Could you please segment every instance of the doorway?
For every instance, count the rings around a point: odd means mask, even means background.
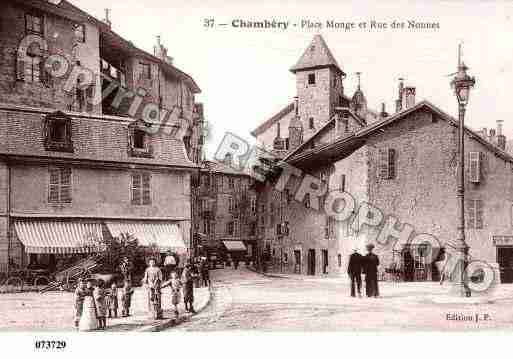
[[[294,250],[294,273],[300,274],[301,272],[301,251],[299,250]]]
[[[513,283],[513,246],[501,246],[497,248],[497,261],[499,265],[500,269],[500,277],[501,283]]]
[[[308,254],[308,270],[307,274],[310,275],[315,275],[315,270],[316,264],[315,255],[316,257],[315,249],[309,249]]]
[[[328,274],[328,250],[322,250],[322,270],[323,274]]]

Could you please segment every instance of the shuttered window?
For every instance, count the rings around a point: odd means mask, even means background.
[[[346,180],[346,176],[345,174],[341,174],[340,176],[339,191],[341,192],[345,192]]]
[[[71,168],[67,167],[54,167],[49,169],[49,181],[48,202],[57,204],[64,203],[72,203],[72,177]]]
[[[483,201],[481,200],[471,199],[467,201],[467,224],[466,222],[468,228],[477,229],[483,229]]]
[[[481,180],[481,166],[483,154],[480,152],[469,152],[469,178],[470,182],[475,183],[479,183]]]
[[[394,149],[388,148],[379,150],[379,166],[378,170],[380,179],[391,179],[395,178],[396,166],[396,153]]]
[[[131,191],[132,195],[131,200],[132,205],[149,205],[152,203],[151,196],[151,177],[149,173],[132,173],[132,182]]]

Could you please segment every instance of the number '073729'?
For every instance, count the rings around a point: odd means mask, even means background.
[[[60,340],[36,340],[35,343],[35,349],[40,350],[62,350],[66,348],[66,341]]]

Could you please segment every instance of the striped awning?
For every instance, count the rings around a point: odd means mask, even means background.
[[[55,254],[89,253],[99,251],[103,240],[101,224],[73,222],[35,221],[23,221],[19,220],[14,223],[17,236],[24,246],[26,253]]]
[[[223,241],[223,243],[228,250],[231,251],[246,251],[246,248],[243,242],[241,241]]]
[[[156,223],[145,221],[109,221],[105,223],[113,237],[118,237],[122,234],[129,234],[137,239],[139,245],[148,246],[156,245],[162,252],[169,250],[184,252],[187,248],[184,242],[181,230],[178,224],[170,222]]]

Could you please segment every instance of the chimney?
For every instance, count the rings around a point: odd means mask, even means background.
[[[381,118],[385,118],[388,117],[388,113],[386,111],[385,105],[384,101],[381,105],[381,112],[380,114]]]
[[[112,24],[110,18],[110,9],[106,8],[105,11],[105,17],[104,21],[110,28]]]
[[[495,129],[491,129],[490,128],[489,133],[488,141],[493,144],[496,144],[496,131]]]
[[[482,137],[487,140],[488,129],[485,127],[484,126],[480,132],[481,137]]]
[[[157,43],[154,47],[154,56],[167,63],[172,65],[173,61],[173,58],[167,55],[168,49],[162,44],[160,35],[157,35],[156,38]]]
[[[400,112],[402,109],[402,100],[404,88],[404,80],[403,78],[399,78],[398,97],[396,101],[396,112]]]
[[[506,138],[504,134],[503,136],[503,120],[497,120],[497,146],[503,150],[507,149],[506,148]]]
[[[407,109],[413,107],[415,104],[416,87],[405,87],[403,90],[402,103],[402,107],[403,109]]]

